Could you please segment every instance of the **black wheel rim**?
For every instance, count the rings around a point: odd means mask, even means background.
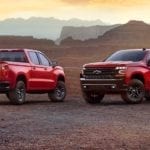
[[[62,86],[57,86],[57,88],[55,90],[56,97],[61,100],[62,99],[65,97],[65,88]]]
[[[17,97],[19,102],[22,102],[24,100],[25,94],[25,89],[22,87],[18,88],[16,91]]]
[[[127,93],[128,91],[128,96],[134,101],[136,101],[140,99],[141,99],[141,98],[143,95],[143,88],[137,85],[133,85],[135,86],[131,86],[129,87]]]

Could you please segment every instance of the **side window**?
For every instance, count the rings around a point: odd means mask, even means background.
[[[36,52],[28,52],[30,59],[31,60],[33,64],[39,65],[39,62]]]
[[[150,53],[148,53],[146,59],[146,63],[149,68],[150,66]]]
[[[148,53],[146,57],[147,62],[149,59],[150,61],[150,53]]]
[[[41,65],[47,66],[50,66],[50,62],[49,61],[43,54],[39,53],[38,52],[39,59],[40,57]]]

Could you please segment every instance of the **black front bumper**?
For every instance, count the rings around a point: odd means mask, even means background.
[[[7,81],[0,81],[0,93],[5,93],[9,91],[10,89],[10,83]]]
[[[81,88],[84,91],[94,91],[98,92],[111,93],[118,93],[126,90],[127,89],[127,85],[124,84],[124,79],[90,79],[80,78]]]

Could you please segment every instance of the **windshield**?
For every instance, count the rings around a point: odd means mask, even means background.
[[[1,51],[0,54],[0,61],[6,61],[21,62],[26,62],[26,58],[24,52],[18,51],[19,52],[13,51]]]
[[[145,51],[134,50],[134,51],[123,50],[121,51],[116,52],[106,59],[105,61],[131,61],[135,62],[140,61],[144,58],[145,54]]]

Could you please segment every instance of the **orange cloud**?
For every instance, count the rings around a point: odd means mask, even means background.
[[[150,5],[150,1],[148,0],[42,0],[0,0],[0,20],[7,18],[17,17],[28,18],[32,16],[50,17],[54,17],[64,19],[74,18],[78,17],[79,18],[91,20],[92,19],[100,19],[106,22],[115,22],[119,23],[122,22],[126,22],[129,20],[134,19],[147,20],[147,22],[150,22],[150,11],[149,7]]]
[[[81,5],[83,4],[93,6],[115,6],[119,7],[118,6],[122,7],[127,6],[133,6],[142,5],[148,3],[147,0],[140,1],[136,0],[60,0],[63,2],[67,4],[74,5]]]
[[[15,17],[24,17],[24,18],[32,16],[36,16],[40,14],[41,14],[40,16],[47,14],[48,11],[50,13],[55,11],[57,7],[60,7],[58,2],[60,2],[59,0],[55,0],[55,2],[52,0],[43,0],[45,1],[37,0],[4,0],[6,1],[0,0],[0,20],[4,18]]]
[[[61,1],[72,5],[73,4],[74,6],[74,4],[78,5],[83,4],[87,4],[93,0],[63,0]]]

